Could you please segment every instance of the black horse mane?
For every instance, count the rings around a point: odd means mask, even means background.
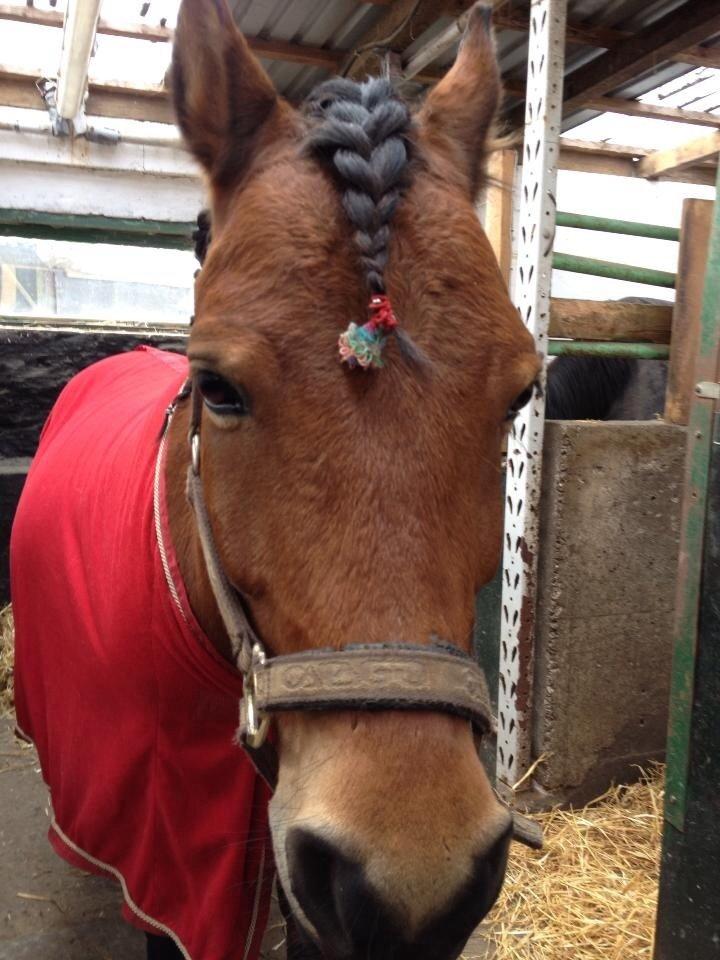
[[[330,170],[341,193],[343,208],[354,229],[354,238],[361,260],[368,288],[371,293],[384,293],[384,269],[387,262],[391,220],[409,180],[411,118],[409,109],[386,79],[372,78],[360,84],[343,78],[333,78],[314,89],[303,104],[303,111],[309,124],[305,148]],[[212,237],[210,212],[204,209],[198,216],[196,229],[193,234],[195,257],[203,265]]]

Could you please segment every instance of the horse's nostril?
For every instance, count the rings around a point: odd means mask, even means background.
[[[359,956],[371,956],[376,960],[451,960],[460,954],[468,938],[495,902],[503,880],[510,838],[509,826],[489,849],[475,859],[473,871],[459,890],[444,890],[448,897],[445,903],[437,902],[437,912],[427,917],[414,916],[409,928],[407,920],[413,915],[413,904],[404,902],[405,890],[398,890],[397,904],[381,898],[367,880],[363,864],[328,840],[308,829],[295,828],[288,835],[286,843],[291,891],[297,903],[316,932],[324,955],[332,960],[350,960]],[[431,877],[433,884],[439,878]]]
[[[325,954],[334,958],[354,957],[360,952],[379,957],[385,956],[387,945],[397,941],[399,934],[387,908],[383,905],[366,880],[362,865],[327,840],[309,830],[296,828],[287,837],[287,850],[291,889],[299,905],[318,934]]]

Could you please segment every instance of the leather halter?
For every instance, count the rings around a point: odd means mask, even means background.
[[[187,476],[187,495],[195,516],[196,527],[209,580],[243,683],[238,741],[273,791],[277,783],[278,761],[274,745],[266,738],[273,713],[294,710],[405,710],[441,712],[467,719],[479,735],[496,730],[484,673],[467,654],[449,645],[435,644],[424,646],[406,643],[358,644],[339,650],[315,650],[270,657],[251,624],[238,592],[226,575],[215,542],[201,480],[200,434],[202,401],[198,386],[185,384],[177,399],[191,396],[191,419],[189,437],[191,456]],[[514,814],[514,837],[534,847],[543,845],[533,825]],[[167,424],[174,409],[171,404]]]

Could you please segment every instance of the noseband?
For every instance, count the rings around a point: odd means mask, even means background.
[[[271,657],[251,624],[239,594],[223,570],[211,526],[201,479],[200,436],[202,401],[198,388],[186,383],[177,399],[191,397],[191,419],[189,437],[191,456],[187,476],[187,495],[195,516],[196,527],[211,588],[243,680],[238,741],[272,790],[277,784],[278,762],[274,745],[267,738],[273,714],[284,711],[391,710],[433,711],[452,715],[468,720],[478,736],[495,730],[485,675],[472,658],[456,648],[443,644],[419,645],[395,642],[352,645],[340,650],[321,649]],[[515,815],[515,837],[538,846],[537,832],[520,823]],[[168,424],[174,411],[175,403],[169,408]]]

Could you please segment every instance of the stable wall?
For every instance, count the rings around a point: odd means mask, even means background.
[[[538,790],[530,805],[586,801],[606,789],[612,780],[627,782],[637,778],[637,765],[662,756],[665,748],[685,434],[684,428],[660,422],[549,421],[546,425],[540,524],[539,599],[536,645],[534,717],[534,754],[547,756],[536,772]]]
[[[58,329],[40,328],[31,323],[0,323],[0,608],[10,600],[9,571],[9,539],[13,516],[44,422],[63,386],[81,369],[112,354],[130,350],[143,344],[184,352],[185,338],[176,330],[149,330],[139,327],[129,330],[101,326]]]

